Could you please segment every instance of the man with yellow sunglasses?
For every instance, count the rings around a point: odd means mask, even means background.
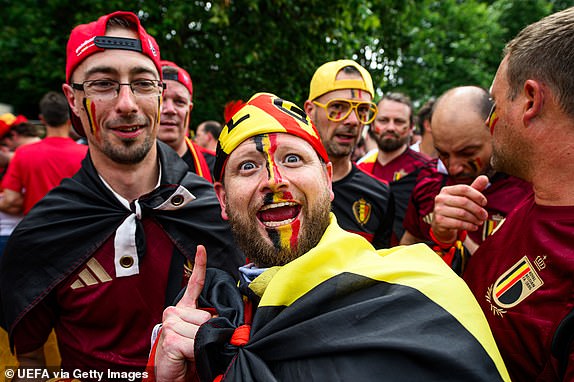
[[[366,238],[377,248],[389,248],[394,212],[389,189],[387,184],[358,169],[351,159],[352,153],[360,138],[364,126],[371,123],[377,114],[377,105],[373,103],[374,89],[371,77],[367,70],[352,60],[338,60],[325,63],[317,69],[311,80],[309,97],[303,107],[317,128],[322,142],[333,165],[333,190],[335,197],[332,203],[332,209],[341,227],[348,231],[360,234]]]

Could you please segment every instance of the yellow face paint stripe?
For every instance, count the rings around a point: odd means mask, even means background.
[[[99,130],[98,127],[95,116],[96,116],[95,104],[92,100],[88,98],[84,98],[83,101],[84,106],[87,115],[91,130],[93,135],[96,135],[98,130]]]

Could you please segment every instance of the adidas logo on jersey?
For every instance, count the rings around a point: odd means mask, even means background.
[[[71,288],[75,290],[81,288],[111,281],[112,279],[110,276],[102,266],[95,258],[91,258],[87,263],[85,268],[78,274],[77,280],[72,283]]]

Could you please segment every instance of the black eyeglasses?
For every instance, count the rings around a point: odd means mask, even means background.
[[[71,85],[73,89],[84,91],[87,97],[97,100],[104,101],[113,99],[118,96],[121,86],[129,86],[133,94],[137,97],[143,97],[160,96],[165,88],[166,86],[161,80],[148,80],[146,79],[136,80],[129,83],[120,83],[119,81],[106,79],[104,80],[95,80],[85,81],[82,83],[72,83]]]

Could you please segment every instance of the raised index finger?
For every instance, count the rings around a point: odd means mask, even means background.
[[[176,306],[179,307],[197,308],[197,300],[200,295],[205,282],[206,266],[207,258],[205,247],[202,245],[198,245],[196,251],[195,259],[192,273],[188,282],[186,291],[181,299]]]

